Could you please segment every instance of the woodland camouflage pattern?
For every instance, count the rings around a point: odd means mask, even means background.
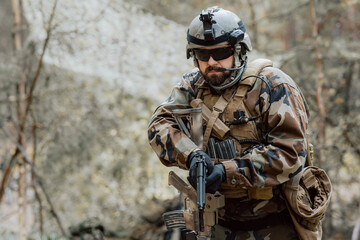
[[[220,217],[226,220],[237,220],[241,221],[260,218],[272,212],[279,212],[287,208],[278,193],[279,186],[301,172],[306,158],[306,131],[308,123],[309,111],[303,95],[294,81],[287,75],[279,69],[271,67],[265,67],[260,74],[264,81],[258,78],[254,85],[245,95],[244,104],[253,117],[263,113],[261,117],[256,120],[256,127],[257,133],[264,146],[252,149],[248,154],[237,153],[239,157],[221,162],[225,165],[227,179],[222,185],[231,186],[235,191],[242,190],[247,191],[256,188],[272,187],[274,197],[269,200],[257,200],[246,197],[234,199],[227,198],[225,210]],[[172,109],[185,108],[190,108],[190,102],[196,97],[199,90],[198,84],[202,79],[199,70],[195,69],[189,73],[185,74],[182,79],[174,88],[169,98],[157,108],[149,123],[148,132],[148,137],[150,144],[163,164],[167,166],[177,166],[186,170],[186,160],[189,154],[199,148],[184,134],[180,131],[171,113]],[[200,86],[207,88],[206,83]],[[226,89],[233,92],[234,89]]]

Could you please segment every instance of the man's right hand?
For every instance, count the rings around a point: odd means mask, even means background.
[[[196,189],[197,177],[196,162],[203,158],[205,159],[206,172],[206,176],[210,175],[212,172],[214,168],[214,166],[212,162],[210,157],[203,151],[201,149],[190,154],[188,160],[189,169],[189,173],[188,180],[192,186]]]

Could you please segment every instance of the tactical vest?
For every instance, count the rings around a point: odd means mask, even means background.
[[[202,78],[195,84],[199,90],[196,99],[191,102],[191,107],[203,107],[202,113],[205,126],[204,141],[205,146],[211,135],[220,140],[228,139],[230,133],[239,139],[255,139],[260,140],[255,122],[251,121],[246,124],[230,126],[228,124],[234,120],[233,113],[238,110],[244,111],[246,117],[251,117],[247,108],[243,101],[246,94],[255,84],[256,77],[248,77],[253,75],[258,76],[262,69],[272,66],[272,61],[265,59],[259,59],[249,63],[243,77],[235,91],[229,91],[221,96],[212,94],[209,88],[204,86],[204,81]],[[300,239],[322,239],[322,225],[321,221],[329,204],[330,198],[332,194],[332,187],[331,182],[325,171],[312,165],[313,151],[312,146],[309,142],[306,134],[307,153],[306,166],[302,173],[293,178],[286,183],[281,185],[281,190],[282,196],[285,201],[296,230]],[[219,190],[227,198],[242,198],[267,200],[272,198],[273,191],[272,187],[257,188],[248,190],[247,188],[240,189],[223,182]],[[247,145],[234,141],[237,156],[240,157],[242,152]],[[212,159],[214,163],[224,161],[224,159]],[[233,94],[229,94],[229,92],[236,92]]]
[[[221,95],[213,95],[209,87],[204,86],[204,79],[200,79],[195,85],[198,87],[199,91],[196,99],[191,102],[192,107],[204,107],[204,105],[209,109],[211,109],[211,115],[205,117],[203,112],[203,121],[206,126],[204,134],[204,146],[206,147],[211,134],[220,140],[224,140],[229,137],[229,133],[239,140],[248,139],[260,140],[256,126],[255,121],[250,121],[245,124],[237,125],[229,125],[234,119],[234,112],[239,110],[244,112],[246,117],[251,117],[249,110],[244,103],[244,98],[246,94],[253,86],[255,84],[256,78],[250,76],[258,76],[261,71],[266,67],[272,67],[272,61],[265,59],[258,59],[249,63],[243,76],[238,85],[237,89],[230,90]],[[227,198],[241,198],[246,196],[250,199],[260,199],[267,200],[273,197],[271,187],[256,188],[251,190],[234,188],[234,186],[224,183],[221,186],[220,191]],[[241,156],[242,151],[250,145],[248,144],[234,141],[237,158]],[[224,161],[224,159],[211,159],[215,162]],[[202,102],[198,100],[202,98]]]

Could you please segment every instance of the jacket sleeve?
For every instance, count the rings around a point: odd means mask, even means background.
[[[166,166],[177,166],[184,169],[187,169],[186,162],[188,155],[194,151],[199,149],[196,144],[184,134],[179,128],[172,114],[172,110],[177,109],[182,109],[191,108],[190,101],[195,98],[194,89],[194,83],[196,80],[197,72],[193,72],[184,76],[181,82],[174,87],[169,98],[156,109],[150,121],[148,128],[148,139],[150,144],[162,163]]]
[[[258,80],[252,90],[249,91],[244,102],[254,115],[263,113],[261,120],[258,124],[262,129],[264,146],[255,148],[244,156],[223,162],[226,171],[227,179],[227,184],[237,187],[244,187],[249,188],[271,186],[282,184],[301,172],[306,158],[306,132],[308,120],[308,109],[304,98],[300,90],[292,79],[280,70],[275,68],[265,68],[261,74],[267,83]]]

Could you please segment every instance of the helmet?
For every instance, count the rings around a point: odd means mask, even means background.
[[[207,46],[214,46],[219,45],[230,44],[234,46],[237,43],[243,43],[247,51],[251,51],[252,49],[251,42],[244,25],[240,18],[234,13],[215,6],[202,11],[197,17],[195,17],[189,26],[188,30],[187,35],[188,44],[186,49],[187,51],[187,58],[190,58],[191,54],[191,49],[204,47]]]
[[[194,56],[193,49],[198,48],[228,44],[234,47],[235,68],[238,70],[232,74],[232,79],[226,82],[225,86],[213,87],[216,90],[220,90],[232,86],[241,78],[246,66],[246,52],[252,50],[251,42],[244,25],[240,18],[232,12],[214,6],[202,11],[198,16],[193,19],[189,26],[187,34],[187,39],[188,43],[186,49],[187,58],[194,57],[194,62],[195,66],[199,66]]]

